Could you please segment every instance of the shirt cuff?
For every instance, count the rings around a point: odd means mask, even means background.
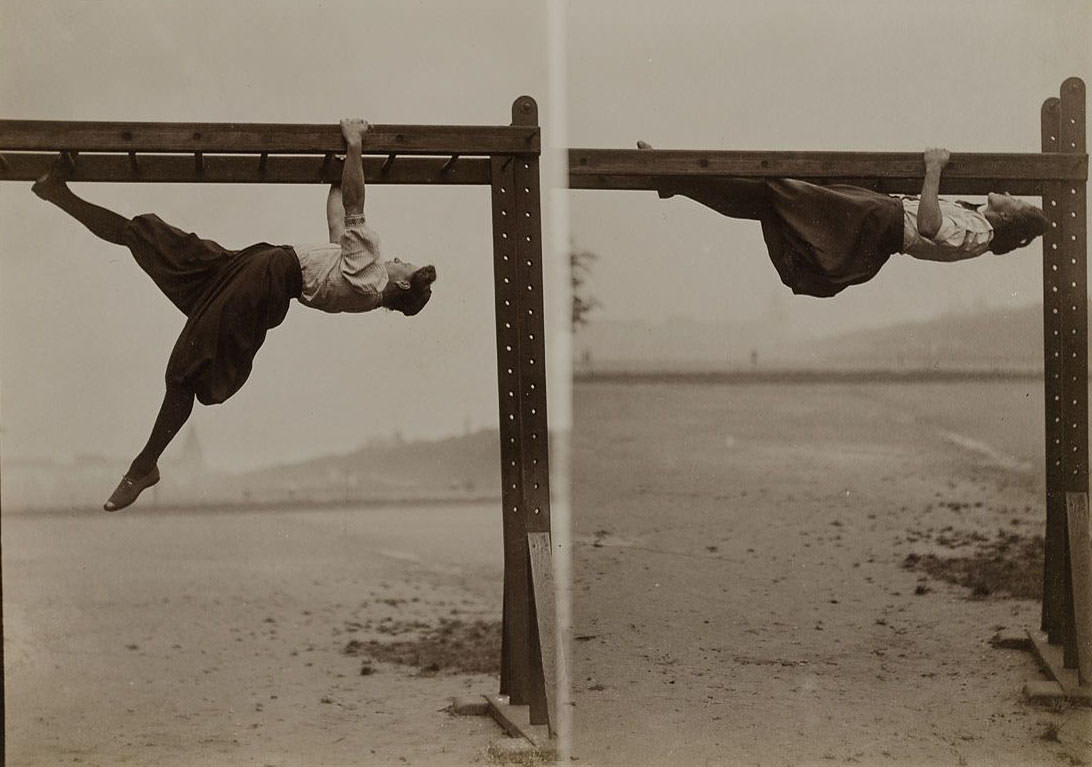
[[[344,223],[346,227],[360,226],[365,224],[365,215],[362,213],[358,214],[346,214],[344,218]]]

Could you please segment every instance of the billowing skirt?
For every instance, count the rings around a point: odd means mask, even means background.
[[[254,356],[264,341],[267,331],[283,322],[291,299],[300,296],[302,280],[298,259],[290,247],[260,243],[238,251],[227,250],[216,243],[179,230],[150,213],[133,218],[127,226],[125,240],[137,262],[163,292],[188,318],[167,361],[166,384],[190,388],[201,403],[208,405],[225,401],[245,383],[252,368]]]
[[[904,224],[903,208],[899,200],[888,195],[849,185],[820,186],[792,179],[772,179],[767,181],[769,192],[769,212],[762,219],[763,236],[771,259],[783,282],[796,293],[820,297],[833,296],[848,286],[862,283],[874,277],[891,255],[901,249]]]

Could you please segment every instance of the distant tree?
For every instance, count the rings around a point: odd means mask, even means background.
[[[598,257],[595,253],[585,250],[577,250],[573,247],[570,251],[570,267],[572,286],[572,310],[571,321],[574,330],[586,323],[588,313],[601,304],[598,300],[588,295],[586,283],[592,264]]]

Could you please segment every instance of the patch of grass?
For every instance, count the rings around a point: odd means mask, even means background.
[[[352,640],[342,649],[345,655],[366,656],[373,660],[415,667],[421,676],[431,676],[443,673],[496,673],[499,667],[501,651],[501,623],[497,621],[447,619],[442,617],[438,626],[423,626],[416,622],[408,629],[413,633],[409,638],[392,641],[368,641]]]
[[[980,536],[973,537],[974,549],[969,556],[943,557],[932,554],[908,554],[902,566],[909,570],[925,573],[933,578],[968,588],[974,597],[983,598],[993,595],[1024,599],[1038,600],[1042,598],[1042,569],[1044,554],[1044,541],[1042,536],[1025,537],[1002,529],[993,540]]]

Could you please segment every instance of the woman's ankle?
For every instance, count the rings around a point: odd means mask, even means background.
[[[125,475],[127,478],[135,479],[143,477],[149,474],[155,470],[157,466],[157,461],[139,457],[133,461]]]

